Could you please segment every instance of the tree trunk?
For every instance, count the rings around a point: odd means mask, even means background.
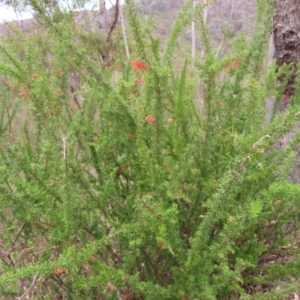
[[[191,30],[192,40],[192,60],[194,64],[195,58],[196,43],[195,30],[195,22],[193,19],[192,24]],[[193,0],[193,8],[197,7],[196,6],[196,0]]]
[[[128,44],[126,32],[125,23],[123,14],[121,4],[119,7],[120,17],[122,29],[123,37],[126,53],[127,59],[129,60],[130,58],[130,54]]]
[[[295,87],[294,88],[297,69],[297,64],[300,60],[300,0],[275,0],[275,9],[273,17],[273,30],[275,50],[274,57],[276,59],[277,67],[281,67],[284,63],[291,65],[292,73],[285,88],[281,102],[279,106],[279,111],[284,111],[288,104],[290,96],[294,95]],[[279,82],[283,80],[283,78],[278,78]]]
[[[279,69],[284,63],[290,65],[292,72],[289,78],[278,77],[278,81],[281,82],[285,79],[289,79],[285,87],[279,106],[279,111],[284,111],[288,106],[290,97],[295,93],[295,83],[297,72],[297,65],[300,61],[300,0],[275,0],[275,8],[273,18],[273,33],[271,37],[270,52],[274,49],[274,58]],[[298,121],[287,134],[277,141],[276,146],[275,144],[276,149],[280,149],[286,146],[300,128],[300,124]],[[295,164],[291,171],[290,178],[294,183],[300,183],[300,169],[298,164]],[[300,155],[300,150],[297,148],[296,157],[298,162]],[[272,36],[274,44],[272,46]]]
[[[106,5],[105,0],[99,0],[99,6],[100,14],[104,14],[106,10]]]
[[[204,25],[207,25],[208,8],[207,3],[208,1],[207,0],[203,0],[203,5],[205,5],[203,11],[203,17]],[[201,59],[203,59],[205,54],[204,47],[203,47],[201,51]]]

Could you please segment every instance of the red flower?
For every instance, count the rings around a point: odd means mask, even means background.
[[[58,89],[53,91],[53,95],[56,99],[62,91],[61,89]]]
[[[29,90],[26,88],[22,88],[20,94],[19,92],[19,96],[20,96],[26,99],[29,97]]]
[[[133,70],[139,70],[139,69],[144,72],[148,69],[147,68],[143,63],[139,61],[133,60],[131,63]]]
[[[288,98],[290,98],[288,94],[284,94],[282,97],[283,100],[286,101],[290,99]]]
[[[133,134],[130,132],[128,132],[124,133],[128,136],[126,137],[133,137]]]
[[[59,268],[61,267],[57,268],[54,272],[54,274],[58,277],[62,276],[64,274],[69,274],[69,271],[67,269]]]
[[[63,70],[60,68],[56,70],[58,71],[56,72],[60,75],[58,76],[63,76],[64,74]]]
[[[117,64],[116,66],[115,64],[115,69],[116,71],[120,71],[121,68],[119,64]]]
[[[118,173],[122,173],[125,169],[125,167],[121,166],[122,167],[118,167],[116,172]]]
[[[148,116],[146,116],[145,121],[148,123],[154,123],[156,120],[156,118],[150,115]]]
[[[239,66],[239,62],[237,60],[233,60],[229,63],[228,68],[233,70],[237,70]]]
[[[54,109],[50,109],[49,111],[50,115],[55,116],[57,113],[58,112]]]
[[[34,80],[37,80],[39,77],[40,76],[36,73],[35,72],[32,76],[33,81]]]
[[[141,86],[142,84],[143,86],[144,82],[142,78],[141,77],[137,77],[135,80],[135,84],[136,83]]]

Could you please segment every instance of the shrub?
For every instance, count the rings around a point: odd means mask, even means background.
[[[70,17],[61,18],[59,25],[43,14],[44,35],[28,36],[18,33],[18,46],[9,39],[1,39],[1,73],[5,84],[1,85],[1,165],[0,202],[2,210],[0,256],[1,260],[0,295],[7,299],[26,293],[32,299],[226,299],[250,298],[276,299],[294,291],[298,263],[297,249],[289,242],[290,232],[296,232],[299,207],[299,187],[288,181],[288,175],[294,162],[294,150],[300,135],[296,133],[287,147],[277,151],[274,146],[277,140],[292,129],[299,117],[298,106],[294,105],[284,113],[276,115],[268,125],[264,125],[264,101],[276,84],[274,67],[266,73],[262,67],[267,42],[270,14],[267,5],[259,5],[256,34],[248,46],[242,36],[236,40],[234,53],[218,60],[210,46],[208,30],[199,16],[205,56],[191,67],[190,58],[186,58],[179,74],[173,71],[172,56],[177,36],[196,14],[202,11],[201,5],[191,11],[188,0],[176,20],[165,51],[160,54],[158,41],[139,23],[132,1],[126,1],[134,54],[132,61],[126,61],[122,48],[114,58],[116,66],[105,67],[92,38],[78,39]],[[68,90],[68,80],[75,74],[79,80],[76,90]],[[277,257],[284,258],[285,265],[281,264]]]

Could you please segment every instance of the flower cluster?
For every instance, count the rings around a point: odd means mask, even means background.
[[[40,76],[36,73],[35,72],[32,76],[33,81],[34,80],[37,80],[39,77]]]
[[[237,70],[239,66],[239,62],[236,60],[232,60],[228,65],[229,70]]]
[[[143,72],[144,72],[148,69],[147,68],[143,63],[139,61],[133,60],[131,63],[133,70],[139,70],[139,69]]]
[[[143,86],[144,82],[142,78],[141,77],[137,77],[135,80],[135,83],[141,86],[142,84]]]
[[[148,115],[147,117],[146,115],[145,121],[148,123],[153,123],[157,120],[156,119],[154,116]]]
[[[20,94],[19,92],[19,96],[24,97],[22,98],[27,99],[29,96],[29,92],[28,88],[22,88]]]
[[[284,94],[282,97],[283,102],[284,101],[288,101],[290,97],[288,94]]]

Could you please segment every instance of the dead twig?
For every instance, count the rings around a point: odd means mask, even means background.
[[[35,275],[33,278],[33,279],[30,286],[25,292],[22,296],[16,298],[16,300],[23,300],[28,293],[32,290],[36,283],[37,277],[39,276]]]
[[[116,0],[115,8],[115,12],[113,22],[112,22],[107,35],[106,40],[107,44],[110,40],[110,37],[118,21],[119,13],[119,0]]]
[[[24,222],[19,230],[15,239],[12,245],[12,249],[14,247],[20,235],[24,228],[26,222]]]

